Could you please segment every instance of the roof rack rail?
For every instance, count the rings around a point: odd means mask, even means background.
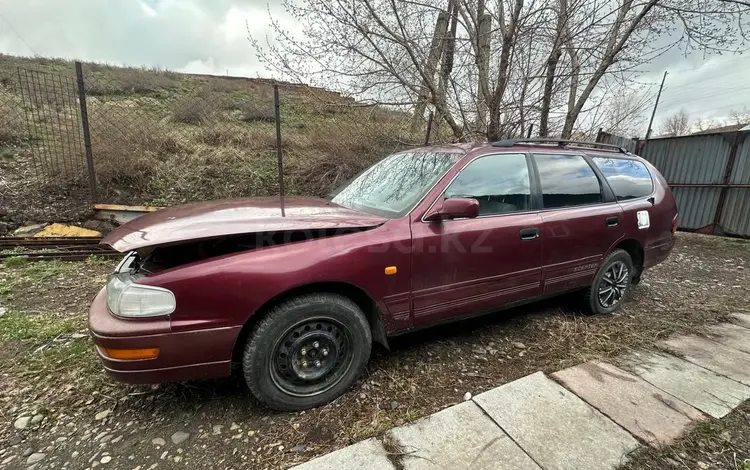
[[[555,144],[561,147],[566,147],[571,144],[576,145],[583,145],[608,149],[616,150],[621,153],[628,154],[630,153],[624,148],[616,145],[595,142],[548,138],[524,138],[520,139],[512,139],[497,141],[492,143],[492,146],[499,147],[511,147],[521,143],[532,143]]]

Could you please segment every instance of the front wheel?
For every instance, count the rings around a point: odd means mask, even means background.
[[[371,348],[371,334],[367,320],[359,307],[348,298],[336,294],[323,293],[304,295],[282,302],[265,314],[252,331],[247,341],[243,357],[243,370],[246,381],[253,395],[271,408],[289,411],[302,410],[328,403],[342,394],[361,376],[369,359]]]
[[[616,249],[604,260],[591,285],[587,290],[584,297],[585,306],[590,312],[608,314],[612,313],[619,309],[623,301],[630,291],[634,270],[631,257],[625,250]]]

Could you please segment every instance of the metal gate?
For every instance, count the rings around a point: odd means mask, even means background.
[[[47,183],[70,183],[78,185],[89,185],[93,193],[93,166],[91,160],[86,158],[83,142],[84,127],[81,112],[82,108],[80,98],[79,87],[75,78],[41,71],[17,68],[19,88],[29,135],[29,144],[37,174]]]

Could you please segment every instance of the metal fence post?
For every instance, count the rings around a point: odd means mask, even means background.
[[[430,139],[431,130],[433,122],[433,113],[431,110],[428,117],[426,132],[425,141],[425,146],[429,145]]]
[[[712,226],[711,233],[715,233],[717,227],[719,227],[728,191],[729,191],[736,156],[741,139],[741,132],[738,130],[733,133],[730,142],[730,149],[724,174],[723,176],[722,185]]]
[[[87,165],[89,182],[92,200],[95,204],[97,200],[97,194],[96,181],[89,128],[84,81],[81,61],[76,61],[75,66],[77,81],[77,87],[81,116],[81,123],[83,131],[84,147],[86,161]]]
[[[283,163],[282,148],[281,131],[280,110],[279,93],[278,84],[274,83],[273,87],[274,97],[274,110],[275,114],[276,136],[277,161],[278,169],[278,180],[280,195],[280,199],[282,216],[285,216],[284,203],[284,193],[285,193],[283,177]]]

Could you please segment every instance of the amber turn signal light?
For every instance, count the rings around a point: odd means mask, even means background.
[[[133,360],[154,359],[159,356],[160,348],[126,349],[117,349],[100,347],[99,349],[105,357],[117,360]]]

